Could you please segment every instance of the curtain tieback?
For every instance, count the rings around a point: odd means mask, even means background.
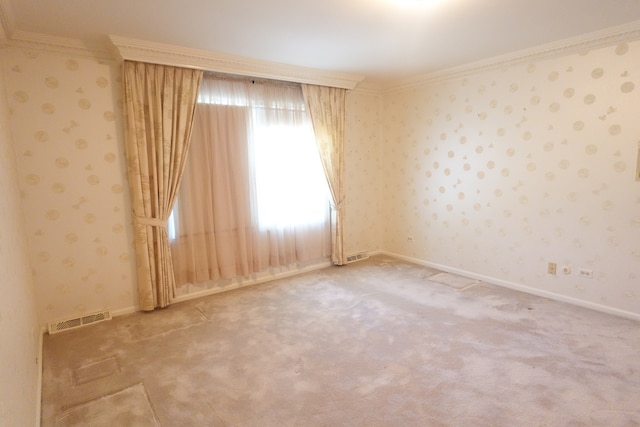
[[[337,203],[330,203],[330,207],[334,210],[338,210],[342,209],[344,205],[345,200],[344,198]]]
[[[142,217],[138,216],[137,215],[136,220],[138,224],[147,225],[157,227],[165,227],[167,224],[168,218],[163,219],[159,218],[147,217]]]

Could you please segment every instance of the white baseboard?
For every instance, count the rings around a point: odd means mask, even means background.
[[[367,251],[369,256],[385,255],[404,260],[409,262],[479,280],[499,286],[524,292],[546,298],[579,306],[597,311],[630,319],[640,321],[640,314],[568,296],[489,276],[484,275],[449,266],[415,258],[383,250]],[[194,299],[244,287],[251,286],[270,281],[289,277],[299,274],[332,266],[330,260],[300,269],[296,269],[260,277],[247,281],[235,281],[228,285],[223,287],[208,289],[179,296],[171,302],[175,303]],[[140,311],[139,306],[132,306],[110,311],[113,317],[122,316]],[[42,335],[40,341],[40,363],[42,363]],[[47,329],[43,328],[43,334]]]
[[[45,328],[41,328],[38,342],[37,367],[38,371],[37,378],[36,401],[36,420],[35,427],[41,427],[42,411],[42,403],[43,381],[43,355],[44,335],[48,330]]]
[[[257,277],[250,280],[246,280],[242,281],[234,279],[231,284],[221,287],[208,289],[178,296],[172,300],[172,303],[176,303],[190,300],[231,290],[263,283],[274,280],[293,276],[299,274],[328,267],[333,264],[329,261],[324,261],[319,263],[310,265],[299,269],[293,269],[286,271],[273,274],[267,273],[262,276],[258,275]],[[106,308],[101,308],[95,311],[109,310],[112,317],[117,317],[134,313],[141,311],[140,306],[131,306],[113,310]],[[42,334],[47,333],[48,321],[42,328]]]
[[[134,313],[140,311],[140,307],[138,306],[129,306],[131,307],[127,307],[115,310],[110,310],[112,317],[116,317]]]
[[[413,263],[474,279],[499,286],[516,290],[542,297],[558,301],[567,303],[605,313],[638,321],[640,321],[640,314],[600,304],[561,294],[555,293],[521,284],[464,270],[457,268],[431,262],[402,255],[386,251],[380,251],[380,253],[389,256],[404,260]]]
[[[234,280],[231,284],[221,287],[202,290],[177,297],[171,303],[177,303],[215,294],[249,286],[252,286],[274,280],[286,278],[307,272],[322,269],[333,265],[329,260],[321,263],[311,265],[300,269],[294,269],[266,276],[258,277],[245,281]]]

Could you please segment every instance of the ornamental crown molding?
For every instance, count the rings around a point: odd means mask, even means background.
[[[394,81],[384,87],[382,92],[386,93],[413,88],[426,84],[461,78],[469,75],[491,70],[504,69],[515,65],[573,54],[586,52],[593,49],[612,45],[624,42],[640,40],[640,21],[635,21],[627,24],[589,33],[581,36],[566,39],[482,60],[443,70]]]
[[[289,81],[350,89],[354,89],[364,78],[365,76],[343,73],[324,71],[293,65],[258,60],[173,45],[145,41],[112,35],[108,36],[121,60],[128,60],[199,69],[216,72],[279,80]]]
[[[0,45],[5,46],[59,53],[63,53],[105,59],[113,59],[110,52],[102,46],[91,46],[84,43],[77,39],[58,37],[40,33],[23,31],[16,28],[16,24],[11,5],[10,0],[0,0]]]
[[[15,23],[13,19],[13,14],[11,10],[11,7],[9,2],[5,0],[0,0],[0,46],[5,45],[10,39],[13,31],[15,27]]]
[[[54,36],[40,33],[28,32],[17,30],[12,33],[7,44],[8,46],[27,49],[38,50],[46,52],[74,55],[76,56],[89,57],[104,60],[114,60],[113,52],[102,45],[89,45],[77,39]]]
[[[0,46],[4,46],[7,42],[8,41],[7,32],[5,29],[5,26],[1,19],[0,20]]]

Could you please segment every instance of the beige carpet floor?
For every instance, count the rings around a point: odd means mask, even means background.
[[[640,323],[435,271],[380,255],[371,259],[173,305],[169,309],[120,317],[110,321],[45,337],[42,426],[550,426],[640,426]]]

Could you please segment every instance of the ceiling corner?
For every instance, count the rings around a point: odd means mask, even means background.
[[[412,88],[426,83],[430,83],[462,77],[479,72],[509,67],[514,65],[582,52],[619,43],[640,40],[640,20],[625,24],[545,44],[509,53],[504,55],[493,57],[430,73],[397,80],[386,87],[386,92]]]

